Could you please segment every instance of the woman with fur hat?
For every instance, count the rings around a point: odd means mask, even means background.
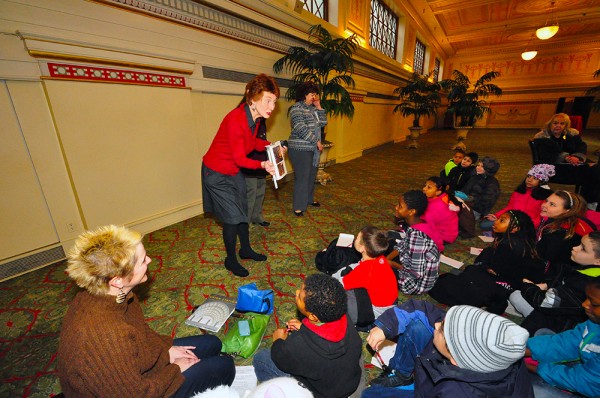
[[[533,222],[536,229],[540,223],[541,219],[540,211],[542,204],[545,200],[552,192],[546,184],[551,176],[555,176],[555,166],[547,164],[536,164],[528,172],[526,177],[512,194],[506,207],[493,214],[486,215],[480,225],[482,230],[491,230],[495,220],[499,218],[501,215],[509,210],[520,210],[527,214]]]
[[[379,397],[510,397],[533,398],[533,390],[523,358],[529,334],[526,330],[507,319],[470,306],[454,306],[446,312],[430,303],[418,300],[410,300],[387,311],[375,321],[376,327],[371,330],[366,341],[376,352],[386,339],[398,338],[398,345],[389,365],[392,371],[385,372],[371,382],[372,386],[363,392],[362,398]],[[409,389],[414,379],[414,391]],[[402,385],[406,386],[401,389],[394,388]]]
[[[209,388],[224,384],[231,385],[235,375],[235,367],[232,358],[221,355],[221,343],[217,337],[209,335],[190,336],[173,340],[170,336],[162,336],[153,331],[146,322],[138,299],[131,289],[148,280],[147,269],[151,260],[146,253],[140,233],[112,225],[83,233],[75,242],[75,246],[68,255],[67,273],[83,290],[78,293],[70,305],[63,321],[58,350],[58,374],[63,392],[68,397],[159,397],[184,398]]]

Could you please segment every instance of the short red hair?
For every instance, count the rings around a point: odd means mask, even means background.
[[[264,91],[269,92],[273,94],[278,98],[280,97],[280,90],[278,85],[274,78],[266,75],[267,74],[260,74],[255,76],[251,81],[247,83],[245,91],[245,100],[248,105],[251,105],[251,100],[257,101],[261,99]]]

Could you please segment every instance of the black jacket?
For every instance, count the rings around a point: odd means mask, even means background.
[[[533,398],[534,396],[529,374],[523,360],[517,362],[504,370],[488,373],[477,372],[467,369],[463,369],[451,364],[447,359],[440,354],[431,342],[423,351],[415,363],[415,396],[420,398],[443,397],[451,398],[460,397],[490,397],[508,397]]]
[[[498,180],[493,175],[483,174],[478,174],[471,176],[463,188],[463,192],[473,198],[473,210],[479,213],[483,216],[489,214],[492,208],[498,200],[500,193],[500,186]]]
[[[274,342],[271,349],[271,358],[279,369],[290,374],[305,385],[312,392],[315,397],[330,398],[347,398],[356,390],[360,382],[362,370],[360,364],[362,349],[362,340],[347,316],[347,326],[345,338],[338,342],[329,341],[321,337],[303,325],[298,331],[290,333],[286,340],[279,339]]]

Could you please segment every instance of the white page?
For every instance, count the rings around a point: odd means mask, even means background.
[[[475,255],[479,255],[482,251],[484,249],[480,248],[472,247],[470,249],[470,254]]]
[[[381,345],[378,351],[385,364],[388,365],[396,350],[397,344],[389,340],[385,340]],[[371,363],[372,364],[380,369],[382,367],[380,362],[377,358],[375,353],[372,358]]]
[[[352,247],[352,246],[354,239],[354,235],[350,234],[340,233],[339,236],[336,246],[343,247]]]
[[[231,387],[237,391],[240,397],[244,396],[246,391],[250,391],[254,389],[257,385],[257,379],[255,373],[254,368],[251,364],[250,366],[236,366],[236,375]]]
[[[493,237],[483,236],[485,235],[480,235],[479,238],[484,242],[489,243],[493,242],[494,238]]]
[[[454,268],[459,269],[464,265],[464,263],[454,259],[448,257],[444,255],[440,255],[440,262],[441,262],[450,266]]]

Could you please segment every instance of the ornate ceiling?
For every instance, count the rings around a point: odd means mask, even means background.
[[[461,53],[509,51],[522,51],[537,28],[544,26],[551,15],[551,0],[414,0],[409,3],[431,32],[442,49],[450,56]],[[600,48],[600,0],[558,0],[555,4],[556,15],[560,28],[557,34],[552,38],[543,42],[534,37],[535,45],[539,47],[560,47],[578,44],[589,44],[596,48]]]

